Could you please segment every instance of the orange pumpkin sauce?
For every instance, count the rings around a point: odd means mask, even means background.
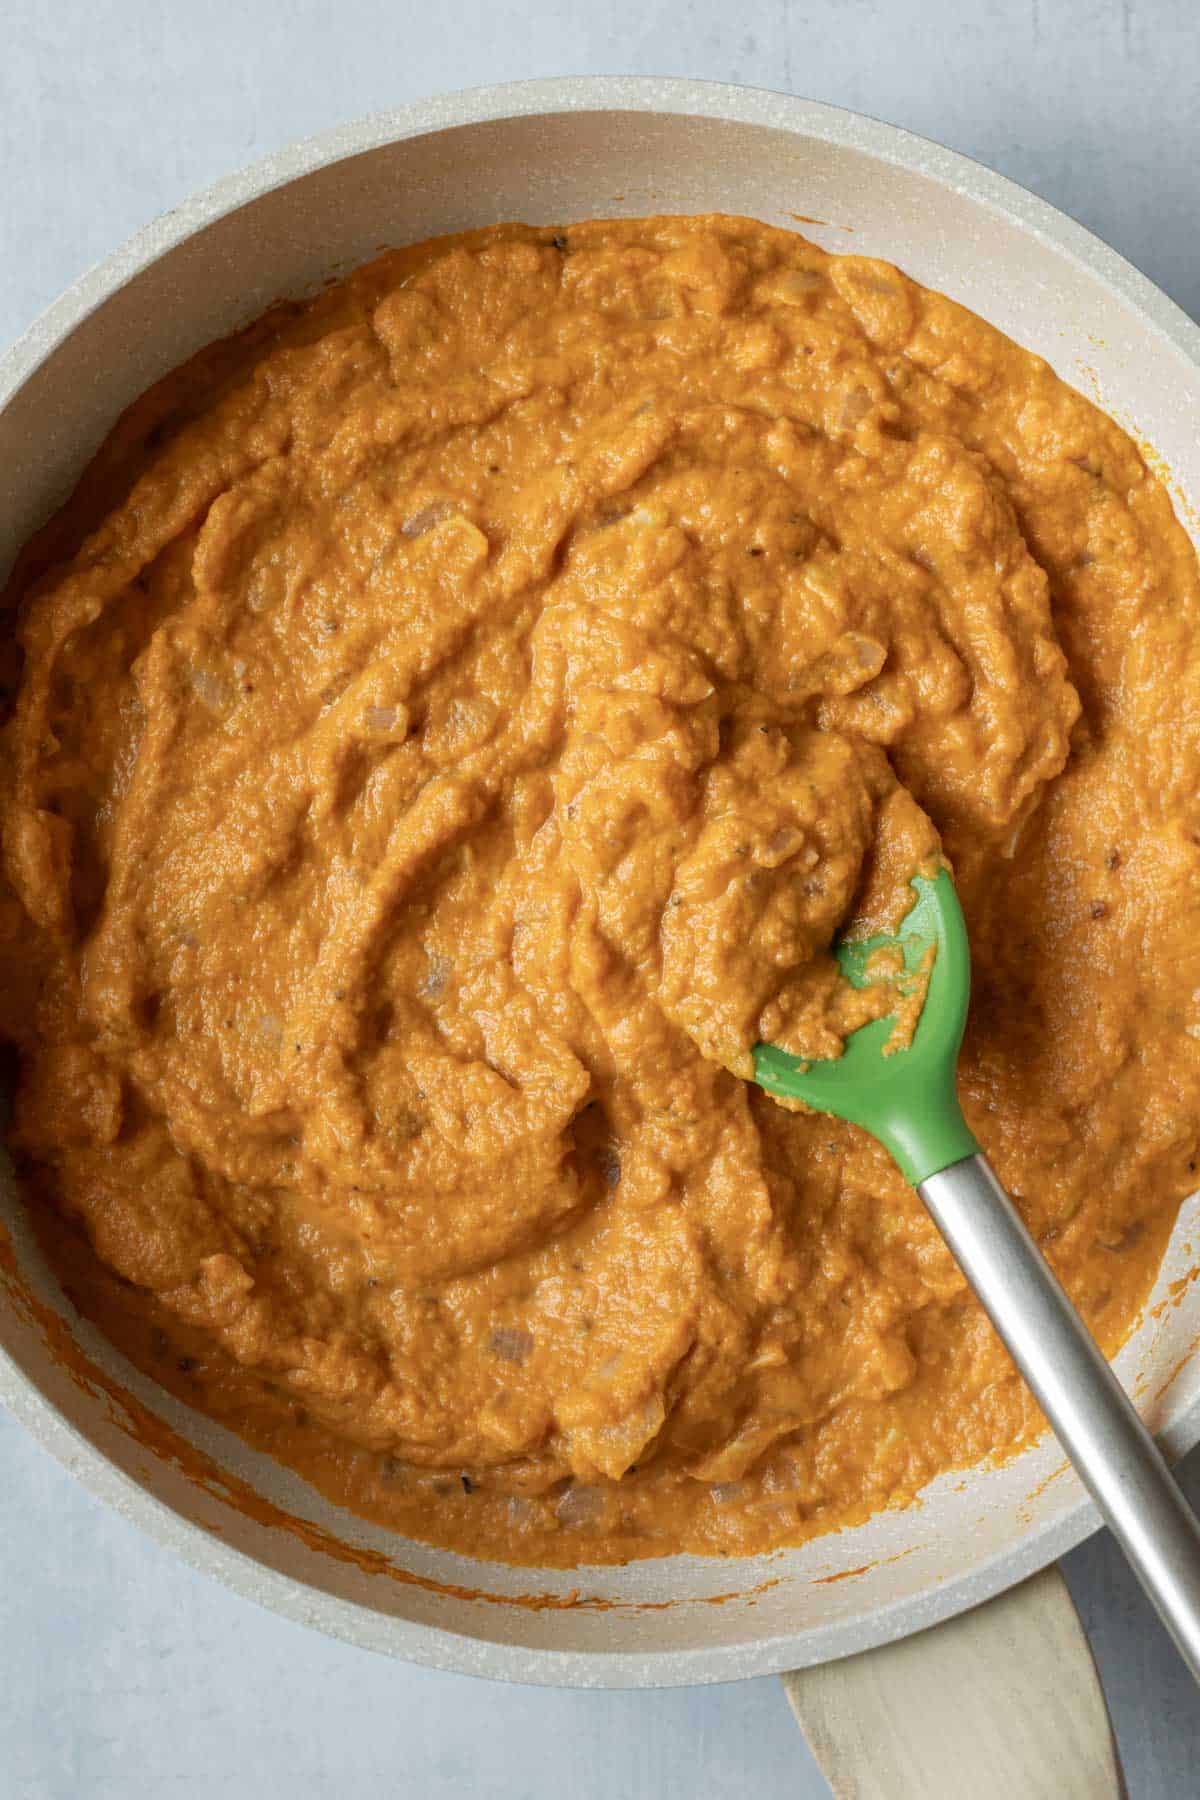
[[[834,1055],[856,1007],[828,954],[840,929],[898,917],[913,868],[945,850],[972,934],[976,993],[960,1073],[966,1115],[1095,1333],[1111,1352],[1131,1329],[1195,1171],[1200,1133],[1200,595],[1194,551],[1132,441],[1037,358],[892,268],[741,219],[590,222],[558,233],[513,226],[393,253],[196,358],[132,407],[9,583],[23,659],[3,749],[0,1024],[21,1062],[11,1138],[28,1196],[75,1301],[164,1382],[358,1511],[421,1538],[487,1557],[564,1565],[687,1551],[749,1554],[906,1502],[937,1472],[1011,1452],[1041,1421],[921,1207],[880,1148],[848,1125],[782,1110],[744,1081],[758,1036]]]

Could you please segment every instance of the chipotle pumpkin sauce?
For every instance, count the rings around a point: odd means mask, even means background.
[[[1010,1451],[1041,1422],[915,1195],[868,1137],[829,1118],[785,1112],[744,1080],[759,1035],[829,1056],[858,1016],[828,954],[836,933],[899,918],[912,871],[943,852],[953,866],[972,935],[976,993],[960,1073],[966,1115],[1094,1332],[1111,1352],[1131,1329],[1196,1168],[1200,1127],[1200,599],[1194,551],[1131,439],[1034,356],[892,268],[741,219],[593,222],[554,232],[511,226],[387,255],[306,305],[286,305],[166,379],[128,413],[10,582],[24,658],[3,752],[2,1022],[21,1060],[11,1143],[73,1298],[165,1382],[362,1513],[424,1539],[497,1559],[566,1564],[689,1551],[741,1554],[800,1539],[909,1499],[936,1473]]]

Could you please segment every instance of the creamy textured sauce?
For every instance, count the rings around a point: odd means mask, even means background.
[[[78,1304],[165,1382],[360,1511],[435,1542],[508,1560],[573,1564],[689,1550],[750,1553],[903,1504],[937,1471],[1008,1452],[1040,1424],[921,1206],[879,1148],[838,1121],[786,1113],[743,1081],[759,1036],[820,1057],[885,1000],[841,983],[828,950],[837,932],[895,923],[913,871],[945,849],[972,932],[976,996],[960,1074],[967,1116],[1103,1344],[1128,1333],[1195,1171],[1200,1133],[1200,585],[1193,550],[1131,440],[1038,359],[889,267],[737,219],[589,223],[560,233],[511,227],[393,254],[197,358],[134,406],[9,584],[23,653],[4,750],[0,1024],[21,1058],[12,1138],[38,1220]]]

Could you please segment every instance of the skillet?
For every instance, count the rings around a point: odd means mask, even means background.
[[[388,246],[515,217],[537,224],[601,215],[727,210],[802,229],[826,248],[880,255],[981,313],[1093,396],[1169,468],[1178,513],[1194,533],[1200,504],[1200,331],[1165,296],[1087,231],[1007,181],[948,151],[862,116],[776,94],[682,81],[607,78],[533,82],[450,95],[356,123],[280,153],[163,216],[75,284],[0,361],[0,577],[21,544],[61,500],[125,404],[197,348],[249,321],[280,295],[302,295]],[[437,1667],[522,1682],[588,1686],[680,1685],[798,1669],[887,1643],[976,1605],[1042,1568],[1097,1527],[1097,1515],[1051,1439],[1006,1465],[940,1477],[914,1506],[788,1552],[721,1562],[682,1557],[573,1572],[499,1568],[400,1540],[329,1505],[297,1478],[138,1376],[68,1304],[42,1262],[5,1167],[0,1172],[0,1220],[12,1254],[0,1256],[0,1398],[89,1488],[193,1564],[278,1612],[364,1646]],[[1154,1294],[1117,1368],[1172,1455],[1200,1441],[1200,1288],[1196,1288],[1197,1199],[1185,1204]]]

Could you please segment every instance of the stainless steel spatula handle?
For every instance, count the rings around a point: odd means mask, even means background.
[[[984,1157],[974,1154],[921,1181],[918,1190],[942,1234],[1193,1673],[1200,1681],[1200,1527],[1157,1447]]]

